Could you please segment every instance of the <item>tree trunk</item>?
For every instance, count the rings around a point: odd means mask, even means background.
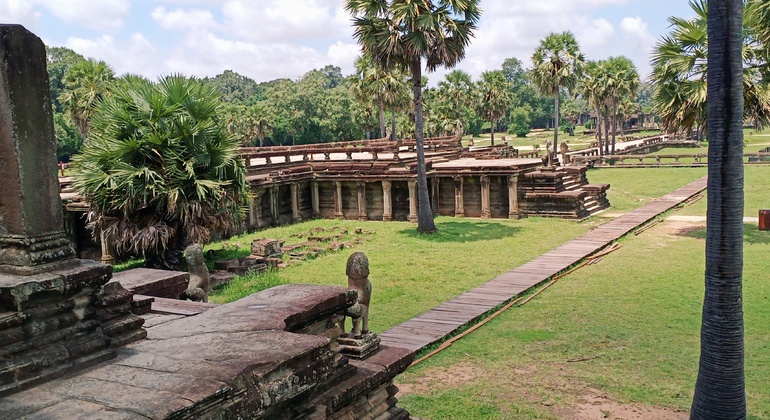
[[[615,153],[616,136],[617,126],[617,107],[615,103],[613,103],[612,127],[612,135],[611,154],[614,155]]]
[[[604,155],[602,140],[601,116],[601,110],[599,105],[597,105],[596,110],[597,112],[596,127],[595,127],[597,138],[599,153],[600,157]]]
[[[559,118],[559,92],[557,86],[554,96],[555,105],[554,120],[554,126],[553,149],[554,153],[558,145],[558,140]],[[553,154],[546,149],[546,153],[548,153],[548,166],[554,166],[556,162],[553,162]]]
[[[421,61],[419,57],[415,57],[412,61],[411,65],[411,69],[413,81],[413,90],[415,110],[415,137],[417,157],[417,176],[418,198],[418,232],[423,233],[433,233],[437,231],[435,226],[428,192],[426,168],[424,149],[423,130],[423,113],[421,75]]]
[[[605,155],[609,155],[610,153],[610,142],[609,127],[610,123],[609,112],[607,109],[607,113],[604,117],[604,130],[605,136],[604,143],[605,151]]]
[[[396,120],[395,111],[391,109],[391,132],[390,141],[395,141],[396,135],[395,136],[396,128]]]
[[[494,121],[490,121],[491,127],[491,146],[494,146],[494,140],[495,126]]]
[[[386,134],[385,133],[385,118],[384,101],[382,95],[378,95],[378,108],[379,120],[380,134],[380,138],[384,138]]]
[[[742,303],[744,178],[742,157],[743,146],[742,37],[742,0],[709,0],[708,5],[708,50],[707,99],[709,149],[705,292],[701,333],[701,350],[698,373],[690,419],[746,419],[746,410],[744,359],[744,329]]]

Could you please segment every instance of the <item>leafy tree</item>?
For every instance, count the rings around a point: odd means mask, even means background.
[[[259,88],[257,83],[252,79],[231,70],[226,70],[222,73],[212,78],[206,78],[202,79],[203,84],[208,84],[213,88],[220,93],[221,100],[225,102],[240,104],[245,103],[249,98],[258,93]]]
[[[691,0],[690,5],[696,16],[690,19],[670,17],[671,31],[660,40],[653,51],[652,60],[653,69],[652,80],[656,87],[653,101],[655,110],[660,116],[663,128],[671,132],[698,130],[700,136],[706,128],[707,70],[708,37],[707,32],[708,8],[707,0]],[[759,20],[759,12],[753,12],[767,7],[759,0],[750,0],[747,5],[749,12],[744,15],[743,26],[744,37],[742,46],[743,68],[744,117],[755,122],[759,126],[763,126],[770,122],[770,91],[767,78],[767,44],[763,44],[756,36],[767,25],[766,21]]]
[[[216,232],[226,235],[235,232],[241,224],[248,193],[245,168],[237,153],[238,142],[227,133],[216,116],[222,107],[217,93],[196,80],[178,76],[169,76],[154,84],[141,79],[133,79],[118,85],[113,93],[100,103],[94,115],[91,137],[81,155],[75,157],[74,187],[82,194],[90,206],[89,220],[92,228],[102,230],[119,250],[145,255],[147,266],[172,268],[178,266],[182,248],[189,242],[207,243]]]
[[[510,112],[508,133],[514,134],[518,137],[523,138],[530,132],[530,122],[529,117],[531,113],[531,110],[528,105],[524,105],[515,108]]]
[[[47,64],[47,70],[48,74],[53,108],[55,113],[64,113],[64,107],[60,100],[60,96],[65,91],[64,78],[69,68],[82,61],[87,60],[83,56],[70,49],[63,47],[50,47],[46,46]]]
[[[533,54],[532,59],[533,64],[532,75],[533,81],[543,95],[551,95],[554,99],[554,151],[558,145],[559,96],[561,88],[566,87],[571,95],[577,84],[585,59],[574,36],[571,32],[549,33],[540,43]],[[549,165],[553,164],[551,155],[549,155]]]
[[[360,57],[355,61],[356,77],[353,91],[357,99],[363,104],[369,103],[373,99],[377,106],[378,112],[380,132],[380,137],[384,136],[385,130],[385,86],[387,83],[388,72],[380,67],[373,64],[370,57],[365,55]]]
[[[462,70],[454,70],[445,76],[444,80],[439,82],[436,94],[435,103],[430,107],[452,126],[450,132],[455,131],[458,121],[462,125],[463,129],[471,129],[473,125],[482,126],[474,120],[482,120],[476,116],[474,108],[477,106],[476,87],[473,83],[470,75]]]
[[[418,231],[427,233],[436,231],[428,193],[423,140],[422,61],[424,57],[428,72],[442,66],[452,67],[463,58],[480,16],[477,0],[442,0],[438,1],[424,0],[416,2],[409,0],[346,0],[345,7],[354,17],[355,37],[361,46],[364,53],[370,55],[377,64],[384,68],[397,67],[411,71],[412,77],[415,112],[415,135],[418,160]]]
[[[574,136],[574,129],[581,115],[588,111],[588,107],[584,99],[579,98],[577,99],[568,99],[561,108],[561,112],[567,125],[567,129],[565,131],[569,133],[570,136]]]
[[[105,62],[88,59],[77,63],[68,69],[63,80],[65,90],[59,97],[69,116],[76,126],[81,136],[87,141],[92,116],[97,103],[110,91],[114,78],[114,71]]]
[[[71,156],[81,151],[83,144],[83,138],[65,115],[61,113],[54,113],[53,117],[54,131],[57,142],[57,158],[59,161],[68,162]]]
[[[478,105],[480,113],[491,124],[491,145],[494,145],[494,138],[495,128],[498,122],[506,115],[512,100],[509,86],[504,74],[502,71],[487,71],[482,73],[481,79],[478,83],[478,87],[481,97]]]
[[[746,405],[744,358],[744,328],[742,304],[744,177],[743,165],[743,108],[745,83],[742,48],[742,18],[743,2],[739,0],[709,1],[708,32],[709,49],[707,63],[709,69],[707,77],[708,89],[707,105],[709,146],[705,289],[701,333],[701,350],[698,373],[690,419],[746,419]]]

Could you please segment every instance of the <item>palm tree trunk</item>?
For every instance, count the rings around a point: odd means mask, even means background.
[[[554,96],[555,105],[554,120],[554,129],[553,148],[554,153],[558,145],[558,140],[559,118],[559,92],[557,87]],[[546,151],[548,154],[548,166],[554,166],[556,162],[553,162],[553,154],[547,150]]]
[[[380,134],[380,138],[386,137],[385,136],[385,120],[384,101],[382,95],[378,95],[378,108],[379,118]]]
[[[607,113],[604,117],[604,128],[605,136],[604,143],[605,151],[605,155],[609,155],[610,151],[609,147],[610,147],[609,125],[610,123],[609,112],[607,109]]]
[[[411,65],[415,111],[415,137],[417,156],[417,177],[418,199],[418,232],[423,233],[433,233],[437,231],[434,223],[428,190],[424,149],[423,130],[423,113],[421,75],[421,61],[419,56],[413,59]]]
[[[744,176],[742,159],[743,147],[742,125],[743,121],[742,62],[742,0],[708,1],[708,67],[707,82],[709,87],[707,96],[709,151],[705,291],[701,332],[701,350],[698,373],[690,419],[746,419],[746,409],[744,358],[744,329],[742,303]]]
[[[617,107],[615,103],[613,103],[612,129],[612,135],[611,154],[614,155],[615,153],[616,136],[617,126]]]
[[[494,140],[495,126],[494,121],[490,121],[491,127],[491,146],[494,146]]]
[[[601,110],[599,105],[597,103],[596,112],[597,110],[596,124],[596,128],[595,126],[596,131],[598,146],[600,156],[604,155],[602,139],[601,116]]]
[[[396,130],[396,121],[395,110],[391,110],[391,132],[390,141],[395,141],[396,135],[395,136]]]

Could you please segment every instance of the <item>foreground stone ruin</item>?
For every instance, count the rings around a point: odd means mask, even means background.
[[[167,298],[135,295],[118,281],[111,281],[112,267],[87,260],[78,260],[63,231],[63,218],[55,172],[54,139],[43,42],[20,25],[0,25],[0,177],[0,314],[0,418],[61,419],[84,418],[173,418],[332,418],[406,419],[410,415],[398,406],[393,378],[408,367],[414,355],[407,349],[381,346],[359,360],[350,360],[340,352],[343,314],[358,301],[358,292],[346,288],[303,285],[279,286],[226,305],[179,301]],[[172,273],[150,287],[141,275],[122,279],[134,290],[157,290],[174,297],[187,287],[188,273]],[[139,318],[130,311],[146,312],[155,298],[198,308],[185,316],[150,313]]]

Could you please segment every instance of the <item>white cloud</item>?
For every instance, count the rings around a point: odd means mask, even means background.
[[[213,14],[210,11],[198,9],[192,10],[186,10],[178,9],[169,11],[162,7],[157,7],[151,13],[152,18],[164,29],[169,31],[182,30],[196,30],[210,28],[215,28],[219,25],[215,21]]]
[[[243,39],[261,42],[275,42],[314,41],[321,39],[331,39],[336,38],[346,33],[345,26],[350,26],[347,16],[339,5],[327,0],[265,0],[256,4],[245,0],[233,0],[226,2],[222,9],[225,25],[233,35]]]
[[[28,30],[36,30],[41,14],[37,11],[36,11],[32,2],[25,0],[5,0],[0,2],[0,23],[13,24],[19,24],[24,25]]]
[[[41,3],[57,17],[68,23],[76,23],[94,29],[104,31],[114,31],[123,27],[124,23],[122,19],[130,13],[130,0],[48,0]]]
[[[126,73],[139,74],[154,80],[160,75],[171,72],[161,66],[161,54],[145,36],[139,33],[135,33],[125,40],[120,40],[108,35],[103,35],[94,39],[72,37],[67,40],[66,46],[87,57],[99,60],[103,60],[113,68],[118,76]],[[175,71],[180,72],[185,69],[181,68]]]

